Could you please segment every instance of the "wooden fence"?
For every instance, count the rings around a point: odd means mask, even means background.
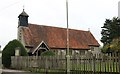
[[[114,74],[112,73],[117,73],[119,74],[120,72],[120,57],[118,53],[116,54],[111,53],[109,54],[105,54],[93,55],[95,56],[91,55],[87,55],[81,56],[78,55],[70,56],[70,71],[73,72],[91,72],[97,74],[97,72],[99,73],[103,73],[107,74],[111,73]],[[25,57],[21,56],[12,56],[11,59],[11,66],[12,68],[21,69],[26,69],[30,70],[31,69],[35,69],[39,71],[59,71],[57,72],[61,71],[65,72],[66,70],[66,57],[64,56],[23,56]]]

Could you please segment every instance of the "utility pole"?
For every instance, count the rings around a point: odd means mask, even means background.
[[[0,52],[1,50],[1,44],[0,46]]]
[[[68,17],[68,0],[66,0],[66,15],[67,27],[67,44],[66,57],[66,64],[67,74],[71,73],[70,72],[70,61],[69,48],[69,30]]]

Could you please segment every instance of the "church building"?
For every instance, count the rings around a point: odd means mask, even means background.
[[[25,47],[29,55],[41,55],[42,52],[51,50],[52,51],[57,55],[64,55],[66,54],[67,44],[67,35],[66,37],[67,33],[66,28],[57,27],[41,25],[33,24],[28,23],[28,19],[29,15],[24,11],[24,8],[22,12],[18,17],[18,21],[19,19],[18,26],[18,39]],[[87,50],[91,50],[93,51],[98,50],[99,46],[100,46],[96,39],[95,38],[90,31],[86,31],[73,29],[69,29],[69,47],[71,56],[73,54],[84,54],[89,51]]]

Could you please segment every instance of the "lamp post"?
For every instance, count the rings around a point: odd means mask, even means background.
[[[2,55],[1,44],[0,47],[0,58]]]
[[[66,15],[67,27],[67,44],[66,57],[66,64],[67,74],[70,73],[70,61],[69,48],[69,30],[68,17],[68,0],[66,0]]]
[[[1,57],[2,53],[1,48],[1,44],[0,46],[0,74],[2,74],[2,58]]]

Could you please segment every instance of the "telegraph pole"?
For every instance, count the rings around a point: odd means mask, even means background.
[[[69,48],[69,30],[68,17],[68,0],[66,0],[66,15],[67,27],[67,44],[66,57],[66,64],[67,74],[71,73],[70,72],[70,61]]]

